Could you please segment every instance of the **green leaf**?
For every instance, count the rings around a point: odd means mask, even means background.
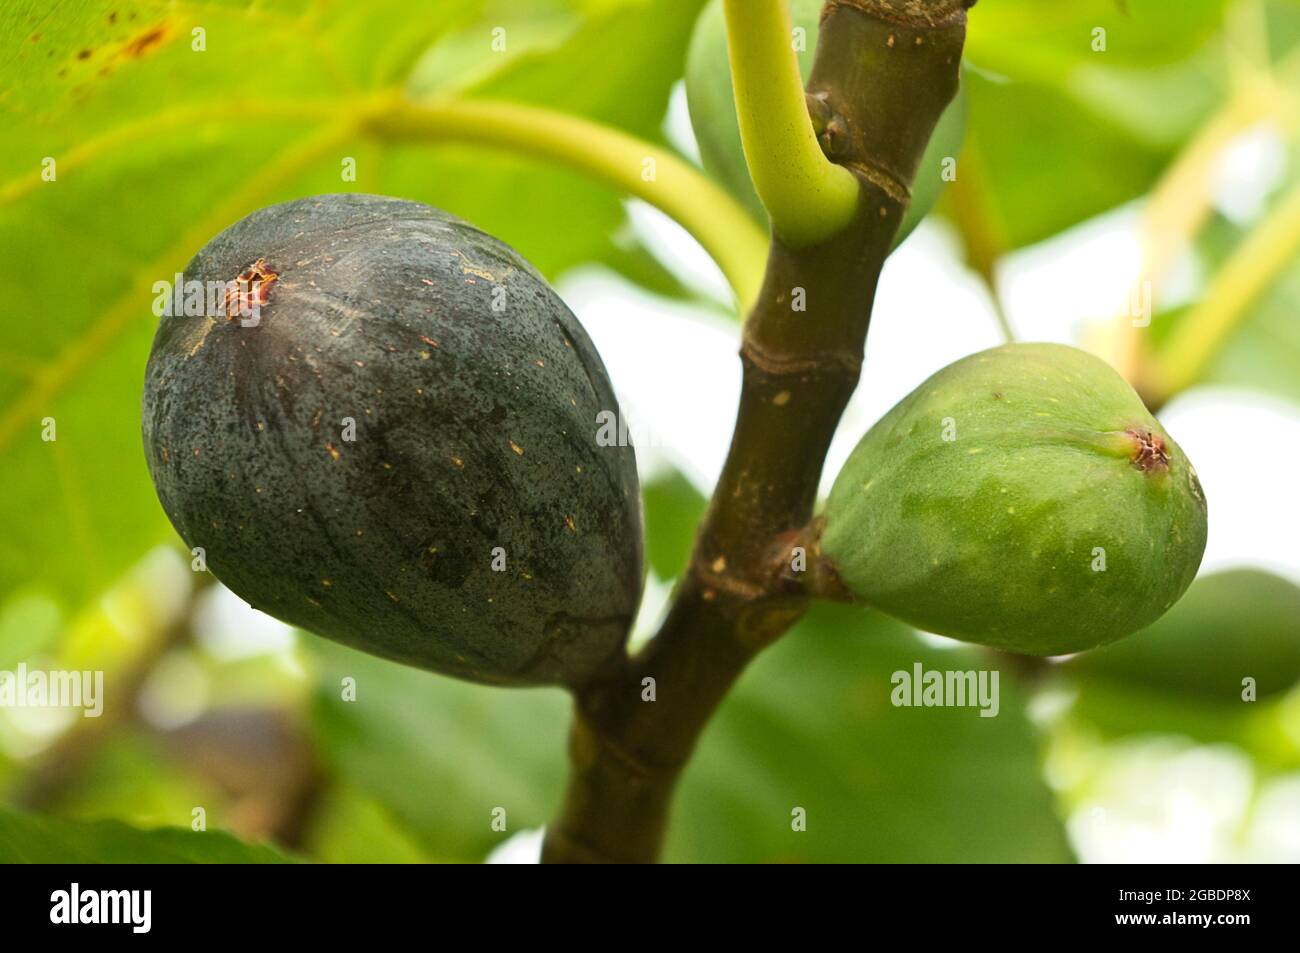
[[[517,55],[467,90],[467,94],[534,104],[592,118],[662,144],[661,126],[672,86],[681,75],[690,27],[704,0],[621,0],[604,4],[564,41],[542,53],[536,50]],[[454,147],[436,149],[397,149],[385,157],[380,191],[401,195],[451,210],[518,249],[549,278],[577,262],[602,259],[614,247],[612,237],[626,219],[620,196],[573,173],[503,155]],[[482,20],[483,42],[488,43],[494,20]]]
[[[992,657],[966,649],[935,649],[923,644],[909,629],[882,616],[850,607],[816,606],[803,623],[757,660],[726,702],[686,771],[671,830],[669,860],[699,862],[1058,862],[1071,857],[1050,793],[1040,775],[1037,736],[1024,713],[1024,699],[1008,672],[999,677],[1000,710],[996,717],[982,718],[974,707],[893,707],[891,675],[920,663],[927,670],[990,670]],[[792,809],[806,809],[807,830],[792,831]]]
[[[378,802],[345,785],[328,791],[313,814],[312,828],[308,836],[307,851],[315,858],[326,863],[427,863],[429,857]]]
[[[1019,82],[1003,82],[970,70],[965,74],[970,116],[965,149],[958,161],[958,179],[974,168],[990,228],[1002,250],[1009,250],[1037,242],[1145,193],[1168,159],[1168,151],[1140,139],[1112,117],[1095,113],[1055,87]]]
[[[56,773],[54,786],[41,792],[44,798],[36,803],[55,811],[63,819],[79,821],[116,820],[144,829],[184,827],[190,823],[192,807],[203,805],[207,822],[216,827],[224,826],[231,799],[224,791],[174,755],[159,738],[133,726],[121,726],[115,731],[84,742],[85,760],[60,782]]]
[[[1107,739],[1116,739],[1136,735],[1174,735],[1209,744],[1230,744],[1243,748],[1251,749],[1252,723],[1257,712],[1242,705],[1235,709],[1220,705],[1212,706],[1187,697],[1164,694],[1128,683],[1098,680],[1066,683],[1077,689],[1069,713],[1072,719],[1081,721]]]
[[[1062,667],[1088,690],[1093,683],[1103,681],[1204,705],[1242,707],[1243,678],[1254,678],[1259,700],[1280,696],[1300,681],[1300,589],[1288,580],[1261,570],[1242,569],[1214,573],[1197,579],[1182,598],[1165,616],[1143,631],[1105,647],[1075,657]]]
[[[1227,0],[1181,0],[1175,5],[1163,0],[1079,0],[1000,0],[971,11],[966,52],[982,66],[1011,76],[1069,82],[1073,70],[1088,66],[1124,67],[1139,66],[1148,68],[1165,64],[1194,52],[1206,43],[1221,24]]]
[[[50,648],[55,642],[62,629],[62,618],[57,606],[47,599],[31,596],[11,599],[0,607],[0,670],[12,669],[16,664]]]
[[[966,150],[958,161],[958,179],[973,174],[992,240],[999,250],[1008,251],[1035,243],[1144,194],[1190,136],[1207,120],[1228,92],[1223,42],[1217,32],[1223,23],[1224,0],[1192,0],[1172,6],[1159,0],[1133,0],[1122,7],[1113,0],[1081,0],[1067,4],[1048,0],[1008,0],[971,10],[965,60],[976,68],[963,76],[971,101]]]
[[[570,705],[565,695],[557,689],[502,689],[464,683],[391,663],[309,636],[309,646],[319,655],[321,671],[314,723],[322,757],[363,795],[376,801],[433,856],[446,861],[480,862],[514,832],[544,825],[558,804],[566,761],[565,746]],[[356,701],[342,700],[342,679],[356,679]],[[506,831],[492,830],[493,810],[505,808]]]
[[[0,810],[0,862],[7,863],[290,863],[290,859],[270,847],[246,844],[223,832],[196,832],[175,828],[144,831],[116,821],[77,822]]]
[[[697,529],[708,504],[700,492],[679,471],[673,470],[648,482],[643,487],[647,563],[658,578],[665,580],[676,579],[686,567],[694,544]]]

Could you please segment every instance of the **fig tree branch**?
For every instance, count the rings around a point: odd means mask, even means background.
[[[728,46],[737,112],[746,159],[756,191],[769,215],[775,233],[794,248],[817,243],[845,227],[854,216],[859,195],[856,179],[848,170],[831,161],[824,155],[807,108],[797,57],[792,45],[791,20],[786,0],[725,0]]]
[[[661,629],[651,641],[612,674],[575,689],[575,719],[570,741],[571,775],[563,807],[546,834],[543,862],[649,862],[659,857],[675,785],[717,706],[749,662],[795,623],[808,605],[808,588],[792,587],[782,557],[810,523],[825,454],[849,397],[857,384],[876,282],[908,200],[910,185],[935,124],[956,91],[969,0],[831,0],[824,13],[809,94],[841,119],[842,145],[836,159],[855,181],[859,197],[849,224],[823,243],[795,248],[774,237],[761,292],[746,322],[742,343],[743,385],[732,444],[688,567]],[[806,295],[806,311],[795,311],[791,301],[798,290]]]

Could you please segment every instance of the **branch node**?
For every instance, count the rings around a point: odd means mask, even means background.
[[[799,355],[777,354],[766,351],[746,335],[742,343],[740,354],[742,360],[768,376],[795,376],[823,372],[835,366],[847,371],[856,378],[860,374],[862,362],[861,355],[838,350],[809,351]]]

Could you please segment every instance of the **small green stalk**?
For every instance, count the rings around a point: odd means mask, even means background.
[[[602,124],[551,110],[508,102],[475,99],[417,103],[397,98],[380,102],[369,114],[366,129],[388,140],[407,141],[463,142],[506,149],[514,153],[557,162],[648,202],[681,224],[717,262],[736,295],[742,314],[755,301],[761,285],[768,240],[739,203],[683,160],[664,149]]]
[[[729,55],[743,148],[755,188],[771,220],[774,232],[792,249],[815,245],[846,228],[855,215],[859,200],[859,184],[851,172],[825,158],[809,113],[797,58],[792,45],[792,26],[786,0],[725,0]]]

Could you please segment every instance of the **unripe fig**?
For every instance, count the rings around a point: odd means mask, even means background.
[[[611,660],[624,642],[638,602],[642,578],[641,516],[634,453],[626,441],[600,440],[602,421],[617,419],[618,408],[603,365],[579,322],[539,274],[511,248],[451,215],[418,203],[371,195],[339,194],[303,199],[255,211],[211,240],[186,267],[184,281],[229,285],[221,314],[163,316],[148,364],[143,409],[143,445],[159,499],[177,531],[222,582],[253,606],[296,626],[393,660],[477,681],[516,684],[582,681]]]
[[[1014,344],[975,353],[940,370],[888,412],[861,440],[836,480],[826,507],[822,549],[847,587],[861,599],[920,628],[951,637],[1023,653],[1047,655],[1090,649],[1144,628],[1174,604],[1195,576],[1206,542],[1206,505],[1194,468],[1124,379],[1103,361],[1081,350],[1056,344]]]
[[[733,91],[722,0],[711,0],[697,19],[688,53],[685,79],[691,121],[705,169],[736,198],[746,205],[758,221],[767,222],[768,216],[754,188],[744,156]],[[941,165],[946,158],[957,158],[964,138],[966,105],[964,93],[960,90],[939,121],[924,154],[912,190],[911,201],[893,242],[896,248],[934,206],[942,190]],[[812,69],[824,0],[790,0],[791,22],[803,44],[796,48],[802,75],[806,83]]]

